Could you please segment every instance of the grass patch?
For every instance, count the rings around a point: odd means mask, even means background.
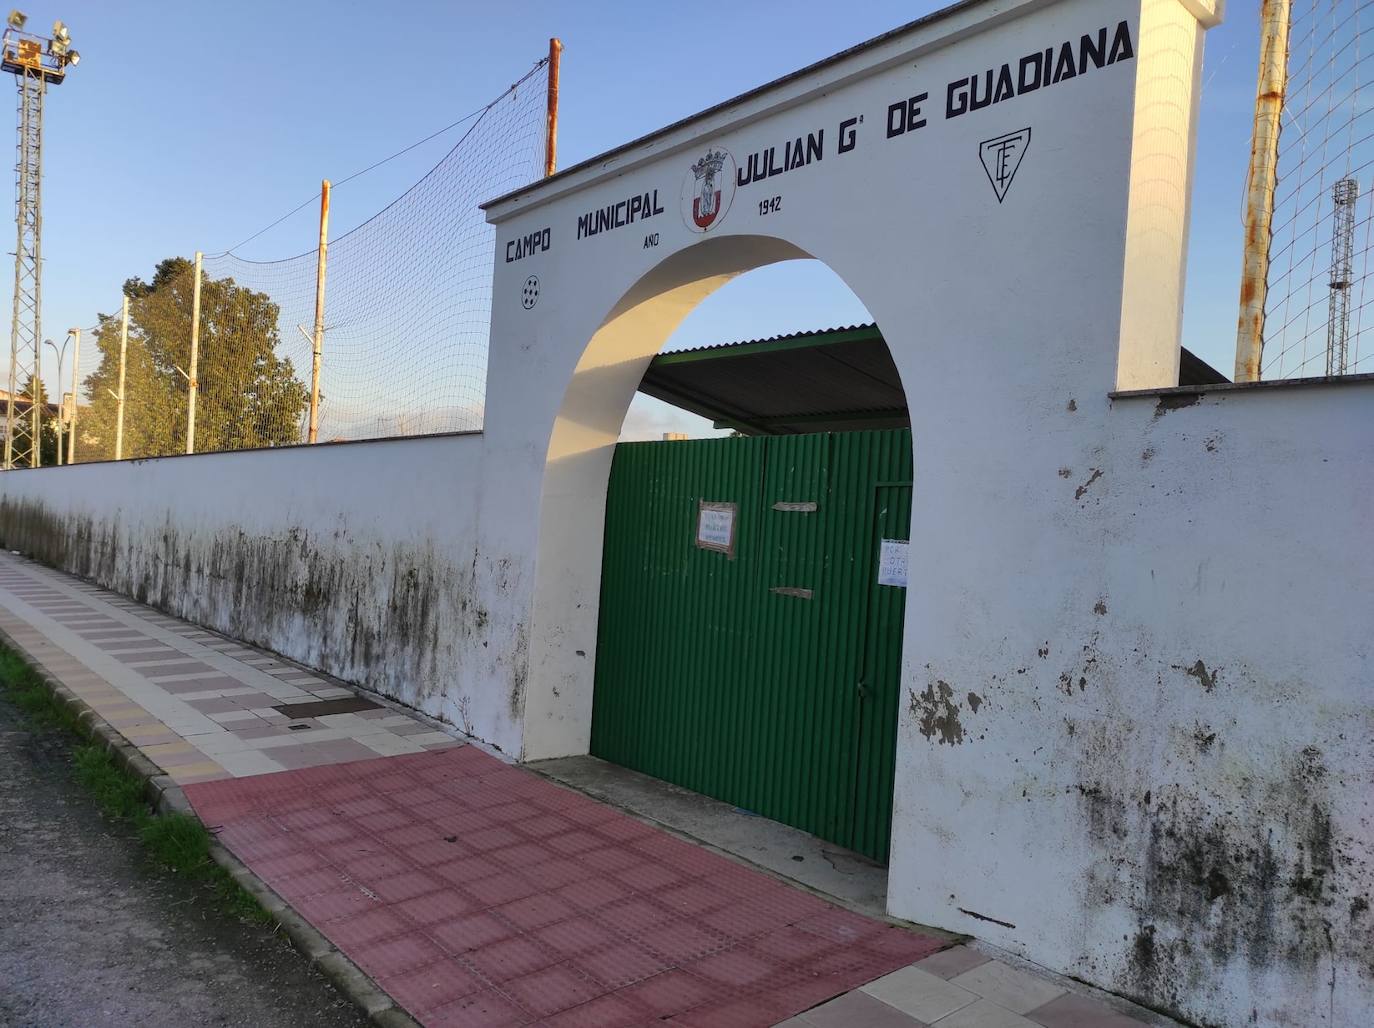
[[[89,741],[89,735],[75,715],[17,653],[0,644],[0,691],[19,708],[36,728],[63,730],[82,739],[71,751],[74,779],[90,794],[106,817],[132,825],[151,860],[163,868],[201,883],[213,892],[226,912],[238,918],[270,926],[276,921],[210,854],[211,835],[197,818],[183,813],[155,815],[148,804],[143,780],[119,764],[101,743]]]
[[[115,819],[136,821],[143,816],[149,816],[142,781],[121,768],[104,747],[95,743],[87,743],[77,747],[72,753],[74,777],[91,795],[105,814]]]
[[[66,704],[62,702],[21,657],[8,648],[0,644],[0,685],[9,699],[34,722],[45,728],[59,728],[67,731],[80,732],[79,719]]]

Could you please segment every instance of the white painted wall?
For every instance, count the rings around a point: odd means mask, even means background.
[[[606,480],[622,417],[647,362],[695,304],[735,274],[776,261],[811,255],[839,273],[883,328],[908,393],[917,463],[889,907],[894,915],[974,933],[1051,967],[1205,1023],[1340,1025],[1370,1023],[1371,772],[1368,627],[1374,623],[1374,566],[1358,520],[1374,498],[1372,384],[1211,393],[1203,399],[1110,398],[1111,389],[1170,386],[1175,372],[1202,25],[1218,13],[1202,0],[987,0],[954,11],[492,205],[498,236],[486,436],[183,459],[3,476],[0,528],[47,545],[49,558],[192,616],[417,702],[526,758],[586,752],[590,727]],[[954,118],[945,117],[945,84],[1126,20],[1133,57]],[[726,147],[737,160],[823,128],[823,160],[736,190],[730,209],[703,235],[681,214],[678,194],[707,148]],[[663,214],[578,240],[579,215],[657,189]],[[983,142],[1028,127],[1032,141],[1001,199],[979,157]],[[439,613],[417,620],[392,604],[411,568],[431,582]],[[924,91],[925,127],[886,139],[888,105]],[[266,570],[243,573],[262,587],[235,592],[203,569],[261,553]],[[549,249],[506,263],[506,243],[548,228]],[[378,641],[370,656],[353,645],[349,617],[360,615]],[[836,150],[841,120],[863,115],[855,149]],[[110,556],[78,540],[85,527],[115,541]],[[300,583],[324,580],[326,603],[311,608]],[[290,532],[303,522],[313,527],[299,559]],[[523,303],[528,276],[539,278],[538,303]]]
[[[945,540],[914,549],[905,666],[911,697],[901,726],[890,907],[895,913],[977,935],[1055,968],[1208,1024],[1353,1025],[1371,1023],[1370,917],[1360,909],[1374,887],[1370,864],[1374,797],[1369,631],[1374,621],[1374,556],[1359,543],[1373,491],[1374,382],[1290,390],[1212,393],[1193,406],[1159,413],[1154,397],[1117,400],[1068,382],[1019,404],[998,392],[950,419],[940,442],[917,449],[918,497],[912,539]],[[925,688],[948,682],[963,733],[962,745],[944,745],[919,730]]]
[[[0,476],[0,541],[175,614],[268,648],[421,709],[510,752],[519,751],[519,692],[522,682],[510,623],[495,619],[512,573],[479,550],[478,505],[483,437],[471,435],[277,449],[18,471]]]

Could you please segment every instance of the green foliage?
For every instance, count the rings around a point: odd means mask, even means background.
[[[140,838],[164,867],[182,873],[197,873],[213,862],[209,854],[210,834],[199,821],[185,814],[170,814],[157,817],[148,817],[139,827]]]
[[[278,357],[280,308],[268,295],[236,284],[232,278],[204,278],[201,287],[196,434],[197,452],[290,444],[301,441],[300,426],[310,395],[289,359]],[[183,258],[171,258],[160,262],[150,283],[136,277],[125,282],[124,291],[131,301],[126,359],[123,457],[134,458],[183,452],[185,445],[188,383],[183,371],[189,368],[191,315],[194,289],[194,264]],[[114,457],[119,385],[120,315],[101,315],[96,337],[100,365],[84,380],[92,407],[82,413],[80,456],[88,460]]]
[[[52,691],[17,654],[0,645],[0,687],[8,698],[35,723],[43,727],[52,727],[75,731],[79,725],[76,715]]]
[[[88,743],[73,750],[73,769],[76,780],[89,792],[106,815],[118,819],[138,820],[148,815],[142,782],[119,767],[103,745]]]
[[[37,397],[40,426],[40,464],[45,467],[55,465],[58,459],[58,441],[59,423],[58,418],[48,413],[46,408],[49,398],[45,387],[41,381],[30,375],[23,385],[19,395],[26,397]],[[16,416],[25,419],[29,416],[29,411],[17,412]],[[27,457],[23,457],[23,463],[27,464]]]

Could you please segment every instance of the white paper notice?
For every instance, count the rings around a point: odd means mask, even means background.
[[[881,542],[878,581],[880,585],[906,588],[908,583],[908,541],[904,540],[883,539]]]
[[[697,546],[729,553],[733,547],[733,525],[735,513],[733,506],[710,506],[703,504],[700,509],[697,531]]]

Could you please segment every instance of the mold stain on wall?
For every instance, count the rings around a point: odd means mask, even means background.
[[[1237,968],[1247,977],[1268,974],[1306,981],[1314,994],[1337,989],[1336,967],[1354,968],[1359,976],[1374,980],[1374,925],[1368,915],[1369,868],[1362,858],[1368,843],[1339,830],[1333,821],[1332,772],[1321,749],[1313,744],[1286,754],[1273,766],[1249,753],[1225,752],[1224,734],[1215,728],[1180,724],[1170,728],[1173,771],[1148,780],[1123,765],[1122,755],[1133,751],[1130,727],[1105,721],[1077,721],[1072,746],[1080,783],[1074,790],[1082,830],[1098,856],[1080,891],[1087,916],[1097,917],[1124,906],[1134,924],[1115,954],[1082,955],[1083,970],[1100,974],[1099,960],[1109,965],[1117,992],[1190,1023],[1206,1008],[1199,999]]]
[[[274,535],[251,534],[237,528],[187,535],[168,520],[141,535],[122,529],[119,521],[78,514],[56,515],[36,502],[5,498],[0,501],[0,543],[180,617],[277,652],[471,731],[478,718],[471,700],[460,710],[460,696],[474,691],[452,680],[454,668],[471,667],[473,650],[496,651],[495,666],[507,682],[506,701],[499,714],[517,721],[523,708],[524,648],[504,640],[489,642],[494,628],[480,593],[479,573],[499,592],[513,586],[511,561],[453,560],[430,543],[359,542],[343,528],[321,531],[299,527]]]

